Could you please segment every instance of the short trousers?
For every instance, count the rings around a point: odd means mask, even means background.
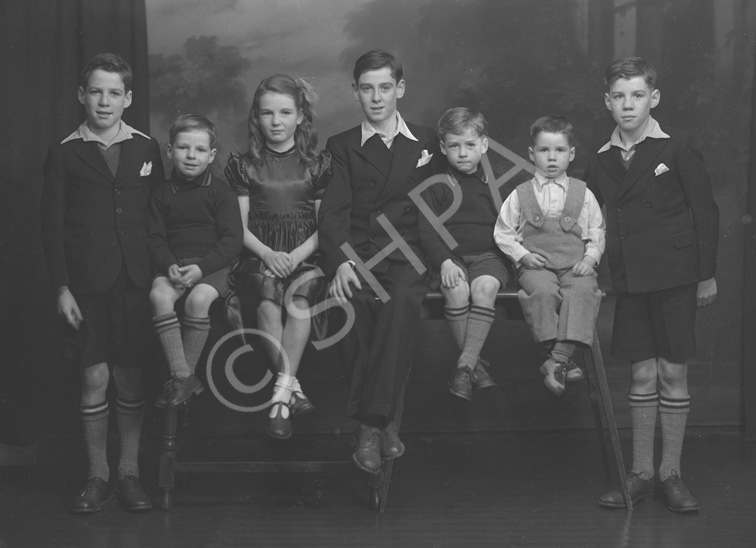
[[[230,291],[228,278],[232,267],[228,266],[220,269],[205,276],[196,282],[194,285],[203,284],[213,287],[218,293],[221,298],[227,296]],[[179,267],[197,263],[201,260],[197,258],[189,258],[187,259],[178,259],[178,263]],[[166,277],[166,274],[160,274],[154,277]]]
[[[473,280],[484,275],[490,276],[496,279],[500,282],[500,289],[505,288],[509,282],[510,278],[510,272],[507,264],[507,260],[500,255],[494,252],[488,252],[475,255],[467,255],[453,261],[464,270],[467,276],[468,284],[472,283]],[[438,290],[441,286],[440,272],[434,272],[432,276],[431,285],[432,290]]]
[[[91,294],[87,293],[78,293],[74,295],[84,320],[78,330],[67,325],[66,344],[69,355],[80,363],[82,368],[87,368],[103,362],[128,368],[142,367],[150,358],[150,350],[154,341],[148,290],[136,287],[127,273],[123,269],[111,288],[104,292]]]
[[[661,357],[673,363],[684,363],[696,353],[695,334],[695,319],[697,307],[697,283],[653,292],[637,294],[619,293],[616,303],[611,355],[634,362]]]

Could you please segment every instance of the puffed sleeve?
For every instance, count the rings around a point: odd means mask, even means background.
[[[315,190],[315,200],[321,200],[322,198],[331,176],[331,159],[332,159],[330,151],[324,149],[319,154],[316,160],[311,167],[310,170],[313,186]]]
[[[250,184],[245,163],[243,157],[239,153],[233,152],[231,154],[224,171],[224,175],[232,190],[239,196],[248,196],[250,193]]]

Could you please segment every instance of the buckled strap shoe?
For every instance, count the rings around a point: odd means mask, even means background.
[[[677,513],[694,513],[699,511],[699,506],[683,483],[676,471],[672,471],[671,476],[661,483],[661,490],[664,502],[667,508],[671,511]]]
[[[119,479],[116,485],[117,494],[120,503],[123,508],[130,511],[149,511],[152,507],[152,503],[150,498],[144,489],[139,478],[133,475],[128,475]]]
[[[496,386],[496,382],[491,378],[487,370],[490,365],[488,362],[479,358],[474,369],[475,376],[472,380],[472,385],[474,389],[478,390]]]
[[[71,507],[71,512],[84,514],[97,512],[106,504],[110,497],[111,491],[109,484],[103,479],[99,477],[93,477],[88,479],[86,484],[83,490],[74,500]]]
[[[292,391],[289,406],[292,416],[303,416],[312,412],[315,408],[314,406],[304,393],[300,391]]]
[[[380,472],[382,463],[380,451],[381,430],[361,423],[354,431],[354,437],[356,449],[352,457],[352,459],[356,466],[362,470],[371,474],[377,474]]]
[[[182,377],[174,376],[166,383],[163,395],[156,402],[156,406],[160,407],[161,398],[164,398],[165,403],[162,407],[175,407],[189,400],[193,395],[197,395],[203,392],[205,388],[195,375],[192,374],[187,377]]]
[[[274,402],[269,416],[268,427],[268,432],[270,436],[279,439],[287,439],[291,437],[292,433],[292,428],[290,408],[286,403],[280,402]]]
[[[460,398],[470,401],[472,400],[473,387],[473,383],[477,377],[476,373],[465,365],[464,367],[457,367],[455,371],[448,381],[449,391],[454,395]]]
[[[380,456],[385,460],[391,460],[402,456],[405,451],[405,447],[399,436],[399,435],[396,427],[392,420],[381,432]]]
[[[627,483],[628,491],[633,505],[639,502],[654,501],[656,490],[656,483],[655,476],[647,480],[640,477],[639,473],[632,472],[627,475]],[[601,496],[599,500],[599,506],[606,508],[626,508],[625,499],[622,490],[616,489]]]
[[[565,364],[561,363],[549,358],[544,363],[539,369],[544,378],[544,384],[551,392],[557,396],[561,396],[565,389]]]

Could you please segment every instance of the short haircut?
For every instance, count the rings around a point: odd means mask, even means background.
[[[446,111],[439,120],[437,129],[439,137],[443,142],[446,135],[451,134],[460,135],[466,128],[471,128],[478,137],[483,137],[487,136],[487,123],[483,115],[479,112],[463,107],[454,107]]]
[[[355,83],[358,83],[361,75],[366,72],[375,70],[379,70],[385,67],[389,67],[391,71],[391,75],[397,83],[403,78],[403,70],[401,62],[393,55],[383,50],[372,50],[359,57],[355,63],[353,74]]]
[[[540,133],[553,133],[565,135],[571,148],[574,144],[574,129],[572,124],[565,118],[556,116],[545,116],[537,119],[531,126],[530,129],[531,144],[535,144],[536,139]]]
[[[124,85],[125,93],[131,90],[133,75],[131,67],[121,57],[116,54],[110,53],[101,53],[91,58],[88,62],[84,70],[82,78],[82,89],[86,90],[88,86],[90,77],[94,71],[99,70],[119,74]]]
[[[604,81],[608,90],[619,78],[630,79],[636,77],[642,77],[651,90],[655,89],[657,76],[655,69],[644,59],[639,57],[628,57],[613,61],[606,69],[604,77]]]
[[[211,147],[214,145],[217,138],[217,130],[215,125],[208,119],[202,115],[194,114],[184,114],[177,117],[173,122],[169,130],[169,143],[173,145],[178,134],[182,133],[198,131],[203,131],[207,133],[209,137]]]

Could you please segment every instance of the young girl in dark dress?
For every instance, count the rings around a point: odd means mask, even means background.
[[[330,154],[326,151],[315,154],[317,140],[313,125],[313,108],[318,98],[316,92],[306,81],[283,75],[275,75],[262,80],[255,93],[249,117],[249,150],[243,154],[232,154],[226,169],[226,177],[238,196],[244,230],[244,253],[233,277],[246,323],[255,320],[259,329],[271,336],[260,338],[277,371],[268,428],[270,435],[284,440],[292,434],[291,416],[311,412],[315,408],[303,393],[296,376],[302,355],[310,335],[311,321],[307,309],[312,306],[324,283],[322,276],[303,281],[302,276],[315,268],[313,258],[318,248],[317,221],[316,216],[322,194],[330,173]]]

